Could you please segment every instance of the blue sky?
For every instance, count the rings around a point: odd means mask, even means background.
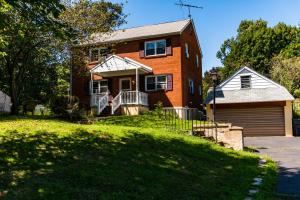
[[[216,54],[224,40],[236,35],[236,30],[241,20],[248,19],[254,20],[260,18],[269,22],[269,26],[273,26],[279,22],[283,22],[292,25],[296,25],[300,24],[300,0],[182,0],[182,2],[205,7],[203,10],[197,9],[192,9],[192,16],[196,26],[197,32],[201,45],[203,53],[203,71],[211,68],[215,66],[221,66],[220,61],[216,58]],[[187,9],[182,9],[174,4],[175,3],[179,2],[179,0],[126,0],[124,13],[129,14],[126,25],[121,27],[124,28],[169,21],[172,21],[187,18],[188,14]],[[125,2],[125,0],[110,0],[113,2]]]

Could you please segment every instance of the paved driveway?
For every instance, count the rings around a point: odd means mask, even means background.
[[[280,168],[279,179],[277,187],[277,192],[281,194],[290,194],[300,196],[300,137],[284,137],[276,136],[272,137],[245,137],[245,146],[249,146],[254,147],[262,154],[266,154],[274,160],[278,162]]]

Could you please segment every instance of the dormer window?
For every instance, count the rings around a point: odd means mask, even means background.
[[[98,62],[102,59],[100,58],[106,57],[109,53],[109,49],[105,47],[100,47],[102,48],[94,48],[90,49],[90,62]]]
[[[251,76],[249,75],[245,75],[247,76],[240,76],[241,84],[241,88],[243,89],[247,89],[251,88]]]
[[[153,41],[145,42],[145,55],[148,56],[165,55],[166,55],[166,40],[155,40],[157,41]]]

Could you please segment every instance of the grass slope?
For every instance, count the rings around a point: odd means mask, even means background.
[[[0,199],[7,199],[112,199],[243,199],[247,193],[254,176],[260,173],[257,166],[258,156],[248,152],[238,152],[223,148],[207,140],[182,134],[166,131],[153,116],[141,116],[139,117],[115,117],[90,125],[81,125],[52,119],[15,117],[0,117]]]

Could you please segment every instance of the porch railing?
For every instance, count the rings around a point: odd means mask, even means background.
[[[104,110],[107,105],[108,107],[108,94],[105,94],[105,95],[101,97],[98,101],[98,114],[99,114]]]
[[[112,105],[111,114],[115,114],[113,113],[118,109],[122,102],[121,103],[122,97],[121,99],[122,95],[122,92],[118,92],[120,93],[112,100],[112,104],[110,105]]]
[[[121,91],[112,101],[112,115],[118,109],[120,105],[141,105],[148,106],[148,95],[149,94],[138,91]]]
[[[143,92],[137,91],[123,91],[121,97],[121,104],[136,104],[141,105],[148,106],[148,94]]]

